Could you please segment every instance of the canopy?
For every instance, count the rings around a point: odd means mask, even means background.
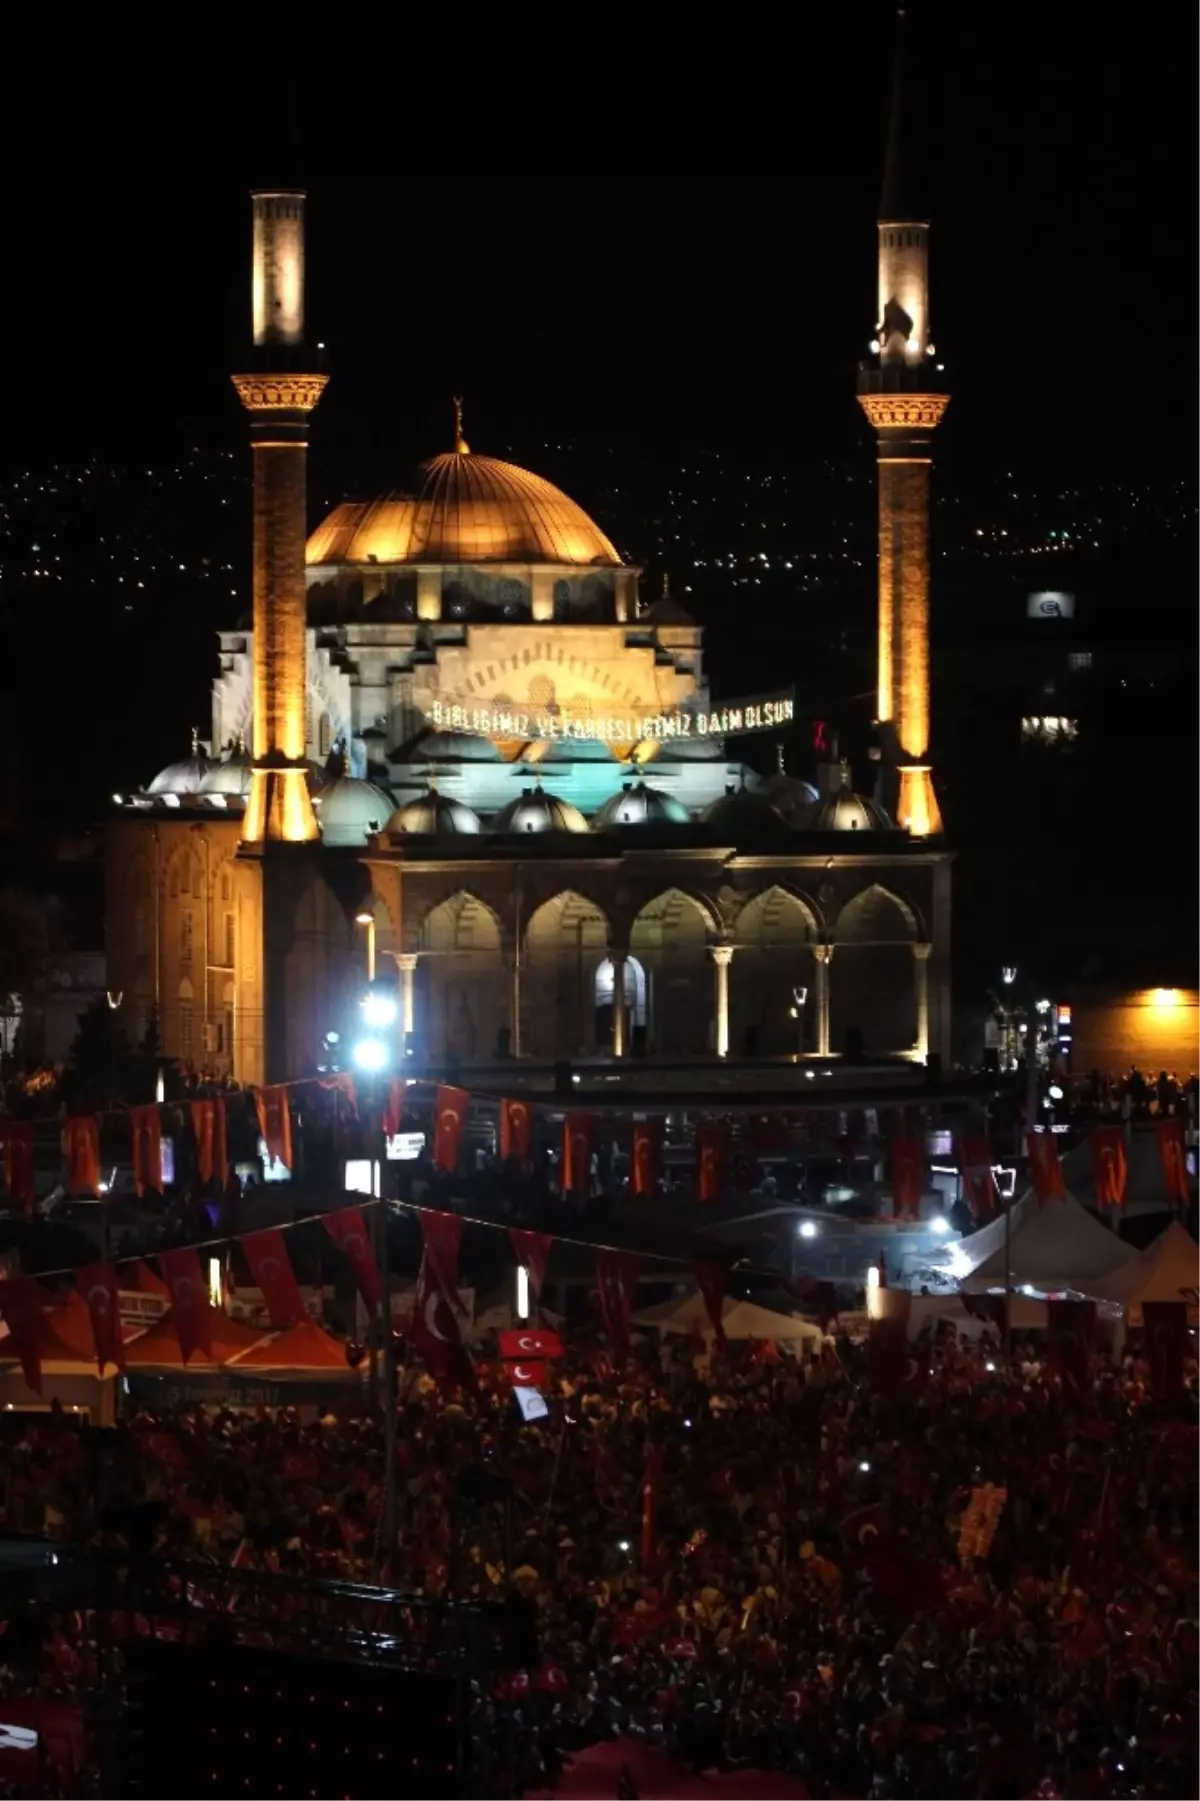
[[[821,1343],[825,1335],[812,1321],[797,1316],[778,1313],[752,1303],[727,1297],[722,1303],[722,1325],[728,1338]],[[713,1327],[703,1298],[698,1291],[683,1299],[673,1299],[637,1313],[634,1317],[637,1325],[665,1331],[687,1334],[698,1332],[706,1337],[713,1336]]]
[[[126,1361],[128,1369],[212,1370],[224,1364],[240,1352],[249,1351],[262,1342],[264,1335],[212,1308],[212,1340],[213,1354],[210,1359],[198,1350],[184,1365],[173,1317],[173,1310],[168,1310],[157,1323],[127,1346]]]
[[[1118,1301],[1125,1310],[1127,1323],[1136,1326],[1142,1325],[1141,1303],[1147,1301],[1185,1300],[1189,1306],[1189,1318],[1194,1321],[1200,1284],[1200,1252],[1196,1242],[1180,1224],[1172,1222],[1162,1234],[1148,1246],[1134,1264],[1117,1270],[1097,1291],[1105,1298]]]
[[[345,1376],[355,1375],[348,1364],[343,1343],[311,1321],[306,1320],[280,1332],[265,1335],[254,1346],[230,1359],[229,1368],[239,1370],[256,1370],[320,1372]]]
[[[1040,1205],[1030,1193],[1010,1209],[1011,1237],[1007,1255],[1005,1242],[1006,1224],[1004,1216],[954,1246],[957,1273],[964,1288],[977,1292],[1004,1286],[1007,1272],[1013,1287],[1029,1287],[1045,1294],[1067,1289],[1087,1294],[1104,1293],[1103,1279],[1139,1261],[1139,1253],[1108,1227],[1101,1224],[1070,1196]]]
[[[91,1319],[85,1298],[77,1289],[65,1291],[45,1316],[46,1324],[69,1349],[94,1370],[96,1366],[95,1344]],[[122,1323],[121,1329],[126,1346],[143,1328]],[[116,1365],[106,1365],[106,1373],[116,1374]]]

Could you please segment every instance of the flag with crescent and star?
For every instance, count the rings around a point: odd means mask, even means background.
[[[528,1165],[531,1156],[532,1116],[530,1105],[526,1101],[517,1099],[501,1099],[499,1113],[499,1150],[502,1161],[515,1161],[523,1166]]]
[[[67,1117],[64,1128],[64,1144],[67,1166],[69,1191],[74,1195],[98,1193],[100,1178],[99,1136],[97,1119],[90,1116]]]
[[[563,1193],[576,1193],[586,1195],[590,1192],[592,1159],[598,1119],[591,1112],[569,1111],[564,1118],[561,1186]]]
[[[212,1360],[213,1314],[198,1253],[194,1248],[186,1247],[158,1253],[158,1263],[171,1298],[171,1312],[184,1364],[198,1349],[207,1359]]]
[[[466,1090],[451,1085],[439,1085],[436,1091],[435,1101],[434,1162],[439,1169],[455,1175],[458,1170],[463,1132],[469,1106],[469,1096]]]
[[[404,1119],[407,1084],[404,1078],[393,1077],[388,1080],[382,1119],[383,1133],[390,1138],[399,1134]]]
[[[602,1248],[596,1252],[596,1260],[600,1308],[606,1332],[613,1347],[614,1362],[620,1367],[628,1351],[630,1330],[639,1269],[639,1259],[632,1253]]]
[[[507,1360],[527,1360],[531,1358],[546,1360],[560,1360],[565,1354],[565,1347],[560,1335],[546,1328],[525,1327],[498,1332],[498,1341],[501,1357]]]
[[[120,1302],[116,1269],[111,1263],[101,1262],[76,1270],[76,1286],[86,1303],[96,1352],[99,1374],[103,1376],[106,1364],[114,1366],[123,1373],[125,1369],[124,1340],[120,1317]]]
[[[372,1310],[379,1305],[381,1290],[379,1270],[361,1207],[351,1205],[323,1215],[323,1223],[329,1236],[347,1258],[363,1301]]]
[[[271,1228],[241,1236],[238,1241],[245,1254],[254,1281],[262,1292],[272,1327],[282,1330],[305,1320],[306,1314],[298,1285],[286,1246],[285,1233],[281,1228]]]
[[[1092,1148],[1094,1183],[1097,1205],[1101,1207],[1124,1208],[1127,1178],[1127,1159],[1124,1128],[1119,1125],[1094,1129],[1092,1136]]]
[[[430,1208],[421,1208],[419,1215],[426,1263],[431,1276],[452,1309],[462,1312],[462,1304],[456,1288],[460,1248],[463,1232],[463,1219],[459,1216]]]
[[[260,1133],[270,1156],[291,1171],[293,1167],[293,1152],[288,1088],[282,1084],[254,1089],[254,1098]]]
[[[553,1240],[551,1235],[518,1228],[509,1228],[508,1234],[518,1260],[529,1272],[530,1283],[535,1299],[539,1301],[548,1265],[548,1259]]]
[[[1039,1206],[1054,1198],[1066,1200],[1066,1192],[1054,1136],[1044,1131],[1030,1131],[1026,1134],[1031,1180]]]
[[[416,1286],[410,1336],[428,1371],[439,1386],[474,1387],[474,1369],[463,1342],[455,1314],[432,1276],[427,1257],[423,1257]]]
[[[1169,1200],[1182,1207],[1188,1207],[1190,1200],[1190,1191],[1182,1120],[1177,1117],[1156,1120],[1156,1134]]]
[[[696,1126],[697,1196],[701,1202],[719,1201],[724,1197],[728,1156],[728,1133],[721,1123],[705,1123]]]
[[[987,1136],[966,1136],[961,1140],[959,1152],[964,1197],[976,1223],[982,1223],[992,1218],[998,1211],[998,1194],[992,1167],[991,1147]]]
[[[656,1192],[661,1170],[662,1138],[662,1120],[648,1118],[634,1121],[632,1139],[630,1192],[641,1198],[652,1198]]]
[[[149,1188],[162,1192],[161,1136],[161,1119],[157,1104],[130,1108],[132,1163],[136,1192],[140,1196]]]
[[[199,1181],[203,1186],[214,1179],[223,1186],[227,1173],[227,1154],[225,1102],[221,1096],[190,1101],[189,1106],[190,1117],[195,1144],[196,1166]]]
[[[891,1142],[891,1167],[893,1218],[898,1221],[908,1218],[917,1221],[920,1217],[920,1199],[924,1184],[925,1164],[925,1150],[921,1139],[909,1137],[896,1137]]]

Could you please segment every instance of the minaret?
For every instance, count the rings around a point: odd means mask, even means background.
[[[879,516],[877,713],[886,751],[896,770],[891,800],[898,823],[916,837],[940,833],[942,825],[928,760],[930,728],[929,621],[929,519],[932,436],[948,404],[929,332],[928,227],[906,187],[901,128],[901,45],[898,39],[884,178],[878,222],[878,319],[869,363],[860,366],[858,400],[877,434]]]
[[[254,192],[252,293],[253,373],[231,377],[249,416],[253,467],[253,730],[251,787],[243,821],[242,842],[307,842],[319,838],[305,770],[307,694],[306,688],[305,546],[307,529],[306,466],[309,415],[319,401],[327,376],[304,372],[309,361],[304,342],[304,193],[292,190]]]

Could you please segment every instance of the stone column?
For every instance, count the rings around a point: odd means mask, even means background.
[[[396,961],[400,977],[401,993],[400,1018],[401,1056],[402,1066],[406,1063],[409,1043],[414,1031],[414,977],[418,959],[418,953],[397,953]]]
[[[620,951],[610,953],[613,975],[612,1028],[611,1050],[614,1057],[621,1058],[627,1055],[627,1010],[625,984],[627,953]]]
[[[933,948],[931,942],[916,942],[911,945],[914,961],[914,979],[917,1023],[916,1030],[915,1059],[922,1062],[927,1060],[929,1053],[929,961]]]
[[[817,1055],[830,1056],[830,966],[835,946],[828,944],[818,944],[813,947],[816,1002]]]
[[[710,947],[715,973],[715,1049],[718,1057],[725,1058],[729,1055],[729,970],[733,953],[733,946],[728,944],[716,944]]]

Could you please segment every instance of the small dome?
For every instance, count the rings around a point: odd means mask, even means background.
[[[821,804],[809,821],[811,829],[823,831],[866,831],[873,830],[892,831],[896,829],[886,812],[877,802],[854,792],[851,787],[849,766],[843,763],[841,771],[841,787]]]
[[[236,798],[247,798],[251,783],[251,761],[247,752],[243,749],[234,752],[217,764],[211,764],[197,791],[204,795],[223,795]]]
[[[426,733],[412,746],[405,759],[409,762],[434,761],[472,761],[499,762],[503,760],[499,751],[491,740],[480,735],[466,732],[433,730]]]
[[[384,829],[394,810],[393,801],[374,783],[347,776],[336,776],[313,798],[324,844],[335,846],[361,846]]]
[[[421,795],[397,809],[387,823],[387,832],[427,836],[477,834],[481,831],[480,819],[470,807],[431,788]]]
[[[800,778],[780,772],[767,781],[766,792],[771,802],[793,827],[802,827],[811,823],[814,808],[819,804],[820,797],[817,789],[810,783]]]
[[[674,797],[641,781],[624,784],[620,791],[609,798],[593,817],[593,828],[600,830],[648,824],[687,824],[690,818],[686,808]]]
[[[728,791],[706,808],[702,816],[703,822],[711,831],[736,843],[742,839],[760,839],[766,835],[775,837],[790,836],[784,817],[765,794],[740,787]]]
[[[205,777],[215,766],[201,751],[194,737],[190,756],[166,766],[150,783],[147,792],[152,795],[189,795],[201,792]]]
[[[496,833],[561,832],[579,833],[588,831],[588,824],[581,812],[569,802],[537,786],[523,790],[520,796],[508,804],[494,819],[493,828]]]

